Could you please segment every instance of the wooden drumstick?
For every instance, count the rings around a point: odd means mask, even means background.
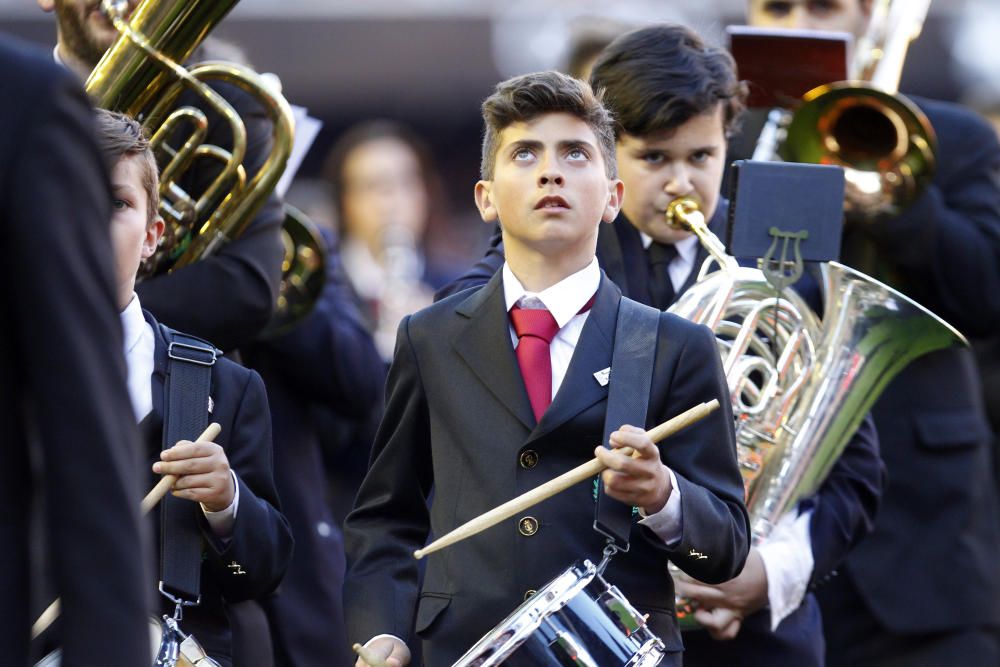
[[[425,547],[414,552],[414,557],[420,559],[429,554],[468,538],[547,499],[560,492],[605,470],[606,466],[595,458],[481,515],[458,527]],[[655,443],[705,417],[720,406],[717,398],[707,403],[701,403],[646,432],[647,436]],[[634,456],[635,452],[629,446],[620,450],[623,454]]]
[[[380,657],[375,655],[371,650],[358,643],[354,643],[351,649],[371,667],[388,667],[388,663]]]
[[[173,486],[177,479],[177,475],[165,475],[153,488],[141,502],[141,515],[146,515],[166,494]],[[60,616],[60,600],[57,598],[45,609],[32,626],[30,638],[35,639],[49,627]],[[221,426],[213,421],[196,440],[201,441],[214,441],[221,431]]]
[[[141,502],[141,512],[143,516],[154,508],[166,494],[170,491],[177,480],[177,475],[168,474],[163,476]],[[218,423],[212,422],[205,430],[195,441],[212,442],[218,436],[221,431],[221,427]]]

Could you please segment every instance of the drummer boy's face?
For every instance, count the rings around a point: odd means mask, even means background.
[[[475,196],[483,220],[489,222],[500,220],[508,262],[524,252],[557,260],[572,257],[589,262],[594,256],[599,222],[612,222],[617,215],[622,195],[622,181],[609,176],[595,131],[584,121],[568,113],[554,112],[543,114],[529,121],[516,122],[503,129],[499,136],[492,179],[477,182]]]
[[[137,273],[142,261],[153,254],[164,229],[164,222],[157,214],[150,218],[149,199],[144,184],[144,164],[141,156],[126,156],[119,159],[111,173],[112,199],[111,239],[115,257],[117,298],[119,308],[124,309],[131,300]]]

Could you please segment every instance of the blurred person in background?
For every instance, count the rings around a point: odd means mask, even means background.
[[[1000,571],[995,564],[1000,548],[1000,529],[992,437],[983,404],[979,374],[971,350],[954,348],[928,354],[912,363],[889,384],[873,411],[889,480],[874,531],[850,554],[839,575],[819,590],[829,665],[1000,665]],[[909,97],[928,117],[938,140],[937,168],[932,182],[908,209],[895,218],[845,225],[840,260],[892,286],[945,319],[970,338],[993,335],[1000,327],[1000,145],[992,128],[979,116],[957,105],[921,98]],[[848,31],[858,40],[866,33],[872,14],[873,0],[748,0],[748,22],[755,26]]]
[[[331,495],[338,497],[339,504],[353,502],[353,495],[365,472],[370,445],[349,429],[352,424],[367,423],[380,403],[386,368],[368,332],[357,299],[345,275],[334,236],[327,229],[323,230],[327,245],[326,284],[312,311],[288,332],[258,342],[244,350],[245,362],[260,373],[265,381],[273,424],[275,483],[295,539],[295,548],[288,572],[277,593],[265,602],[278,667],[341,667],[353,663],[345,633],[342,595],[345,561],[342,531],[331,507]],[[337,474],[328,491],[326,469]]]
[[[344,267],[353,286],[363,301],[379,352],[387,361],[392,355],[397,326],[402,317],[431,303],[432,290],[449,279],[450,268],[434,261],[433,238],[444,226],[442,187],[425,144],[411,129],[393,121],[377,120],[356,125],[345,132],[331,150],[324,169],[325,177],[332,187]]]

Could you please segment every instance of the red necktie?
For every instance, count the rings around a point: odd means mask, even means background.
[[[549,346],[553,338],[559,330],[559,326],[551,314],[547,309],[524,309],[515,304],[510,311],[510,319],[519,340],[516,350],[516,355],[532,409],[538,422],[551,402],[552,390],[552,372]]]

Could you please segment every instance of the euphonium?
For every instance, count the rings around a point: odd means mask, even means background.
[[[760,269],[741,267],[722,250],[722,242],[705,226],[704,217],[690,199],[672,201],[666,215],[679,226],[694,232],[713,256],[703,266],[697,282],[670,308],[670,312],[713,328],[718,338],[736,421],[738,457],[745,481],[753,545],[765,541],[776,523],[802,499],[816,491],[888,382],[910,362],[928,352],[967,342],[957,330],[909,298],[868,276],[834,261],[822,266],[825,306],[821,322],[791,288],[776,294]],[[681,602],[678,614],[688,628],[693,620]],[[710,272],[712,262],[720,264],[721,270]]]
[[[214,252],[221,243],[238,236],[270,194],[281,175],[292,147],[293,118],[286,100],[251,69],[231,63],[205,63],[188,70],[181,66],[218,22],[231,10],[237,0],[143,0],[126,22],[123,13],[125,3],[103,0],[102,7],[121,35],[89,75],[86,87],[98,106],[126,113],[140,120],[148,132],[161,170],[161,211],[167,227],[157,253],[143,265],[143,277],[188,264]],[[243,164],[247,147],[246,131],[242,120],[229,103],[207,84],[213,80],[236,85],[257,99],[274,124],[273,146],[269,157],[249,182]],[[195,107],[174,108],[180,93],[192,91],[231,128],[232,150],[202,143],[207,131],[207,114]],[[184,172],[197,160],[212,161],[220,170],[205,192],[188,193],[177,184]],[[190,133],[178,140],[184,130]]]
[[[777,151],[785,161],[839,165],[846,171],[845,213],[850,220],[870,220],[898,215],[914,201],[932,179],[936,163],[936,138],[931,124],[920,109],[897,91],[907,48],[919,34],[931,0],[876,0],[867,33],[857,44],[851,71],[852,80],[820,86],[808,92],[788,123],[784,141]],[[754,158],[766,157],[764,152]]]

